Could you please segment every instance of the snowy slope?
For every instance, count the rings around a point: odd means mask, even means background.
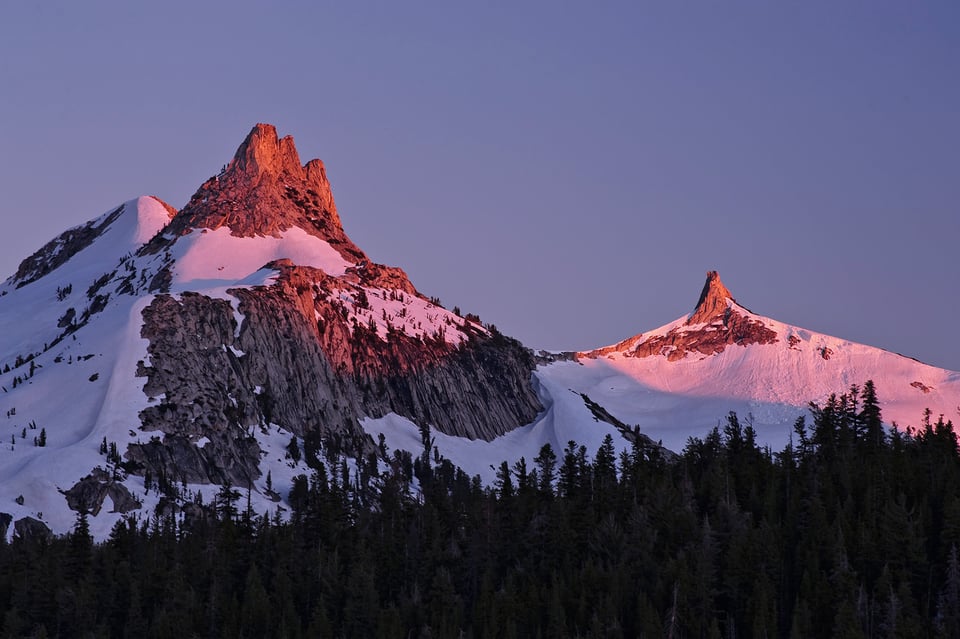
[[[12,277],[0,289],[0,379],[0,413],[6,423],[0,428],[0,509],[14,518],[31,517],[42,521],[55,532],[69,531],[77,515],[68,508],[62,493],[97,467],[113,469],[99,449],[104,439],[124,451],[128,443],[145,441],[157,434],[142,430],[138,412],[163,398],[149,398],[143,393],[144,378],[137,376],[138,363],[148,361],[147,340],[141,337],[142,311],[154,298],[148,294],[131,295],[118,292],[121,282],[116,276],[96,290],[108,296],[107,306],[90,317],[89,322],[64,335],[65,325],[57,325],[68,308],[77,309],[76,318],[92,301],[85,291],[110,273],[138,272],[145,283],[167,264],[168,255],[134,255],[171,220],[169,211],[153,197],[143,197],[126,203],[92,242],[46,275],[19,287]],[[280,237],[236,238],[227,229],[193,231],[174,244],[173,292],[196,291],[235,302],[225,289],[266,284],[275,271],[260,269],[265,263],[282,257],[341,276],[349,265],[328,244],[295,228]],[[303,463],[295,464],[284,453],[292,435],[271,424],[255,432],[275,489],[285,496],[295,475],[310,472]],[[158,493],[145,491],[143,477],[125,476],[122,483],[143,505],[136,516],[149,518],[159,500]],[[121,514],[114,512],[109,496],[100,514],[89,519],[93,536],[104,539]],[[278,508],[266,495],[262,481],[251,498],[258,513]],[[191,491],[203,492],[209,504],[218,486],[190,486]],[[116,209],[89,223],[99,228]],[[42,431],[47,445],[38,446]]]
[[[295,227],[286,230],[278,237],[235,237],[229,228],[223,227],[214,230],[196,229],[178,240],[172,253],[175,260],[172,291],[194,291],[228,285],[232,286],[250,275],[268,263],[282,258],[290,259],[296,264],[320,269],[331,275],[342,276],[352,264],[348,262],[326,242]]]
[[[722,352],[708,355],[692,351],[672,362],[667,356],[672,346],[654,355],[638,357],[631,350],[612,347],[579,356],[576,362],[558,362],[540,367],[536,374],[542,380],[586,394],[625,423],[640,425],[641,431],[675,451],[682,450],[689,435],[702,436],[733,410],[743,419],[751,415],[760,439],[778,450],[786,444],[795,419],[805,413],[809,401],[823,402],[831,393],[838,393],[873,379],[880,399],[883,418],[887,424],[918,425],[926,408],[956,421],[960,415],[960,373],[940,369],[887,351],[810,331],[757,315],[736,304],[739,313],[775,332],[777,339],[774,343],[727,346]],[[638,344],[675,332],[704,330],[704,325],[686,326],[690,314],[641,336]]]
[[[723,424],[730,410],[754,424],[760,442],[780,451],[787,444],[796,418],[808,414],[808,401],[822,402],[832,393],[839,393],[872,378],[880,398],[883,418],[887,424],[918,425],[926,408],[957,422],[960,415],[960,373],[939,369],[887,351],[812,332],[753,315],[780,335],[799,337],[799,342],[792,345],[786,340],[771,344],[730,347],[715,356],[691,355],[674,362],[663,356],[639,358],[615,352],[595,357],[580,356],[574,361],[560,361],[540,366],[535,373],[546,410],[536,422],[487,443],[445,436],[434,429],[431,433],[440,452],[471,475],[478,474],[489,483],[502,460],[512,464],[523,456],[529,464],[546,442],[559,454],[571,439],[585,445],[592,456],[607,433],[611,434],[619,451],[630,446],[614,426],[596,420],[581,398],[583,393],[625,424],[640,426],[640,431],[672,451],[681,452],[691,436],[703,437],[714,427]],[[415,455],[423,451],[418,427],[400,416],[365,421],[364,428],[375,437],[383,433],[388,446],[407,450]],[[662,334],[683,324],[688,315],[646,335]],[[823,359],[823,348],[831,351],[830,359]]]
[[[87,287],[100,277],[116,268],[125,257],[130,256],[170,221],[170,213],[156,198],[146,196],[124,203],[120,212],[93,243],[76,253],[64,264],[46,275],[19,288],[14,278],[10,278],[0,286],[0,358],[3,363],[15,359],[17,355],[41,350],[45,342],[53,339],[53,328],[46,333],[38,331],[39,327],[56,326],[57,321],[67,309],[73,307],[79,314],[89,301],[83,297]],[[113,213],[109,211],[90,223],[97,227]],[[70,294],[58,300],[57,289],[73,288]]]
[[[732,411],[755,426],[759,441],[779,451],[787,444],[796,418],[809,414],[808,405],[873,379],[879,396],[884,422],[902,427],[919,425],[926,409],[955,421],[960,417],[960,373],[944,370],[884,350],[809,331],[753,313],[735,302],[714,272],[710,277],[695,311],[661,327],[611,346],[542,365],[534,373],[545,409],[537,421],[488,443],[451,438],[432,430],[435,445],[443,455],[469,472],[491,482],[501,461],[531,460],[545,442],[559,453],[571,439],[587,446],[588,453],[595,454],[604,435],[610,432],[619,450],[630,446],[617,429],[597,419],[584,403],[583,394],[614,417],[674,451],[682,452],[690,436],[703,437]],[[417,426],[402,418],[391,416],[363,423],[374,437],[384,434],[387,445],[419,454],[423,449]],[[718,342],[717,335],[729,329],[725,324],[740,324],[740,331],[729,335],[728,343]]]
[[[414,336],[441,336],[452,345],[466,340],[464,319],[414,294],[361,284],[347,270],[356,267],[324,241],[295,227],[273,236],[235,237],[228,228],[193,230],[172,240],[171,248],[161,253],[140,250],[170,222],[171,212],[154,197],[140,197],[87,223],[98,232],[94,239],[48,273],[26,283],[10,277],[0,288],[0,387],[0,413],[6,423],[0,429],[0,510],[16,520],[25,517],[37,518],[57,533],[69,531],[77,515],[68,508],[62,493],[97,467],[115,470],[100,450],[103,440],[123,451],[129,443],[141,443],[163,433],[142,430],[139,414],[147,406],[163,401],[163,397],[147,397],[143,390],[146,378],[137,376],[138,364],[149,363],[148,341],[141,337],[142,311],[154,300],[147,284],[164,269],[171,271],[170,293],[176,296],[189,291],[231,301],[238,331],[244,320],[238,301],[228,290],[273,284],[277,272],[263,265],[282,258],[344,280],[341,288],[334,291],[347,316],[375,327],[379,338],[387,339],[388,326]],[[293,464],[284,450],[293,435],[269,423],[253,431],[263,452],[262,477],[252,495],[253,508],[260,513],[284,506],[268,498],[263,479],[270,470],[274,491],[285,496],[295,475],[310,472],[303,462]],[[146,490],[143,477],[119,475],[123,484],[144,506],[133,514],[148,518],[159,501],[159,493]],[[108,496],[100,513],[90,519],[92,533],[102,540],[122,514],[115,512]],[[202,493],[208,504],[219,487],[193,484],[187,490]],[[38,263],[53,263],[61,248],[55,243]],[[107,301],[83,322],[97,294]],[[37,446],[43,431],[47,445]],[[487,332],[476,323],[469,330]],[[63,321],[72,308],[71,322]]]
[[[74,514],[67,510],[58,489],[67,489],[103,459],[98,452],[102,438],[117,442],[138,426],[137,411],[147,402],[131,373],[146,351],[139,337],[138,311],[149,300],[120,296],[98,315],[97,324],[84,327],[52,347],[48,347],[61,332],[57,321],[67,309],[88,305],[84,290],[156,234],[171,219],[166,207],[150,196],[124,203],[122,212],[93,243],[71,257],[65,264],[41,278],[17,289],[11,277],[0,289],[0,359],[4,372],[0,377],[0,407],[6,423],[0,431],[0,506],[16,520],[24,515],[45,520],[54,530],[63,531],[73,525]],[[92,524],[97,533],[105,534],[114,521],[101,520]],[[32,443],[45,430],[47,445],[39,448]],[[58,300],[57,288],[73,290]],[[31,360],[16,367],[16,362],[32,355]]]

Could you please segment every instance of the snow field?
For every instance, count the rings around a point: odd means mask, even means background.
[[[539,368],[536,374],[585,393],[625,423],[639,425],[642,431],[675,452],[683,449],[689,436],[703,437],[714,426],[723,424],[727,413],[735,411],[743,422],[751,415],[761,443],[768,444],[777,451],[787,444],[795,418],[806,414],[809,401],[823,402],[833,393],[839,394],[872,378],[878,393],[885,424],[918,425],[926,408],[957,422],[960,417],[960,374],[939,369],[884,350],[816,333],[737,309],[776,332],[779,340],[772,344],[728,345],[723,352],[709,356],[693,353],[671,363],[665,356],[633,357],[619,351],[595,358],[582,358],[578,363],[560,362]],[[644,340],[682,326],[687,315],[644,335]]]
[[[331,292],[327,299],[342,304],[347,310],[347,321],[356,320],[359,325],[366,327],[374,327],[379,338],[387,341],[390,327],[413,338],[432,339],[442,335],[446,343],[457,346],[468,339],[465,329],[466,320],[447,310],[417,296],[403,291],[355,285],[352,291],[338,290]],[[486,334],[488,330],[474,323],[471,328]]]
[[[277,259],[287,258],[299,265],[317,268],[332,276],[342,276],[352,264],[348,262],[326,242],[296,227],[289,228],[278,237],[265,236],[255,237],[234,237],[226,226],[215,230],[197,229],[177,241],[172,252],[175,262],[172,291],[199,291],[210,288],[234,285],[257,272],[266,264]]]

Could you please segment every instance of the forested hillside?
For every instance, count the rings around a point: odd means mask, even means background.
[[[149,522],[119,524],[106,544],[93,544],[82,514],[72,535],[50,539],[16,539],[0,548],[0,603],[3,637],[724,637],[960,637],[960,462],[952,423],[925,415],[917,428],[884,430],[872,382],[812,407],[812,423],[798,421],[791,444],[779,452],[759,448],[748,416],[731,415],[703,440],[692,439],[679,459],[670,462],[638,437],[632,451],[617,457],[611,442],[592,452],[572,442],[561,452],[545,446],[538,458],[500,467],[496,485],[488,489],[433,452],[428,434],[419,459],[385,450],[352,468],[333,441],[290,452],[308,457],[315,474],[295,481],[289,521],[246,509],[246,491],[223,488],[216,504],[196,504],[176,518],[171,510]]]

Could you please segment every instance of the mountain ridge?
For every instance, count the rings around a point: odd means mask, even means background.
[[[0,410],[6,411],[10,442],[0,447],[0,512],[25,531],[44,526],[58,533],[70,529],[76,510],[96,512],[91,528],[100,539],[123,516],[148,517],[159,510],[183,518],[188,491],[210,503],[220,483],[249,487],[257,510],[282,508],[295,476],[311,472],[304,461],[289,457],[288,448],[318,450],[322,441],[349,456],[357,473],[367,455],[380,456],[381,445],[419,457],[425,444],[489,483],[501,461],[532,460],[546,442],[559,452],[573,439],[594,450],[608,434],[623,451],[636,436],[678,450],[689,435],[704,433],[732,409],[751,416],[763,441],[779,442],[809,402],[875,377],[885,417],[919,419],[923,400],[945,412],[960,406],[960,375],[766,318],[742,307],[712,270],[692,312],[662,327],[592,351],[539,359],[527,348],[470,315],[462,317],[420,293],[401,268],[374,264],[343,230],[323,164],[317,159],[302,165],[292,137],[279,137],[271,124],[255,125],[221,173],[206,180],[179,213],[149,195],[130,201],[64,233],[27,259],[0,288]]]

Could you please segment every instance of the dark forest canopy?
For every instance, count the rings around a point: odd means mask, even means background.
[[[733,414],[703,439],[691,439],[682,455],[672,463],[639,439],[631,451],[616,456],[611,440],[592,452],[572,442],[561,452],[544,448],[536,459],[501,466],[495,486],[485,487],[431,451],[429,439],[420,458],[380,449],[391,470],[382,473],[375,458],[361,461],[356,474],[331,444],[304,451],[316,470],[294,484],[289,522],[248,511],[242,492],[224,486],[215,504],[198,504],[181,524],[171,516],[117,525],[107,543],[93,544],[82,514],[73,534],[47,541],[18,539],[0,547],[0,635],[7,637],[697,637],[960,637],[960,464],[953,424],[924,415],[919,429],[884,430],[873,383],[811,406],[812,424],[799,419],[791,444],[778,453],[758,447],[752,427]]]

